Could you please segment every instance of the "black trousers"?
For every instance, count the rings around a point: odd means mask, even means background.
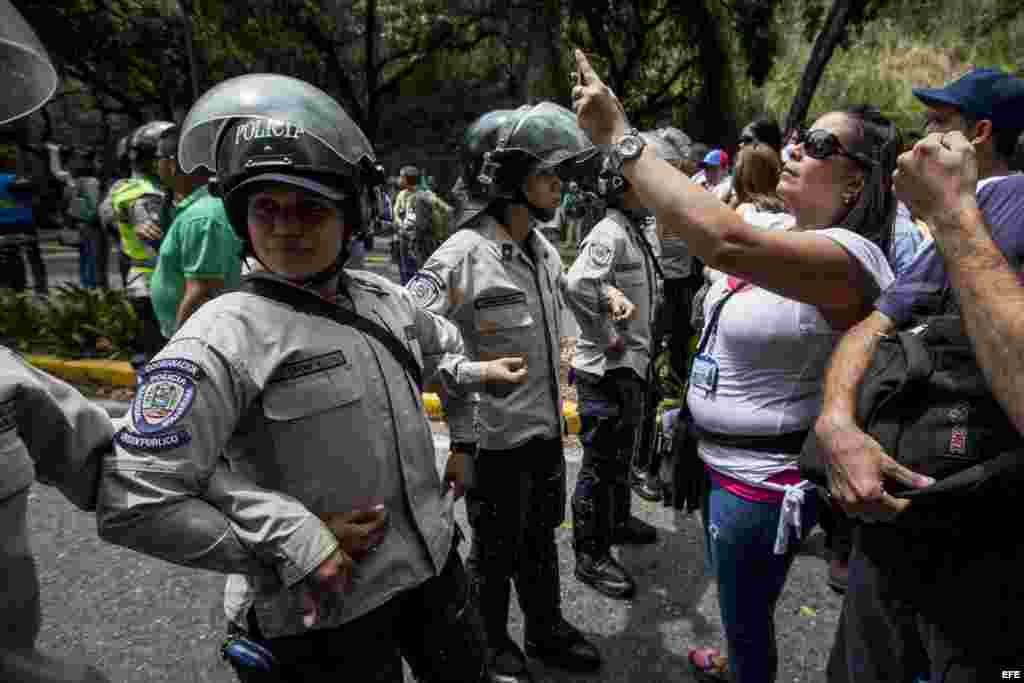
[[[856,524],[854,528],[848,587],[834,647],[828,665],[829,683],[905,683],[922,673],[929,675],[930,683],[968,683],[1000,680],[1003,669],[1024,670],[1024,640],[1021,620],[1024,613],[1024,583],[1020,576],[1024,563],[1024,533],[1007,519],[991,518],[968,533],[906,531],[887,525]]]
[[[340,681],[356,681],[368,683],[403,683],[402,657],[407,661],[420,683],[479,683],[486,678],[486,651],[481,625],[471,600],[467,576],[454,546],[441,575],[395,597],[380,607],[336,629],[314,630],[303,634],[263,640],[254,619],[250,619],[248,635],[269,649],[281,665],[281,673],[274,676],[235,669],[242,683],[336,683]]]
[[[647,386],[630,368],[619,368],[607,372],[601,378],[582,372],[575,373],[580,409],[583,460],[572,499],[574,551],[601,558],[609,552],[613,528],[628,521],[630,513],[629,467],[643,414],[643,401]]]
[[[489,642],[495,647],[508,638],[507,627],[511,584],[514,580],[528,632],[544,632],[561,618],[559,566],[554,531],[564,520],[566,491],[566,468],[561,437],[553,439],[534,438],[511,450],[480,450],[475,463],[475,481],[466,495],[468,517],[473,529],[469,568]]]
[[[146,363],[161,350],[167,341],[163,336],[150,297],[130,297],[129,301],[141,323],[141,332],[134,340],[133,349],[136,357],[132,363]]]

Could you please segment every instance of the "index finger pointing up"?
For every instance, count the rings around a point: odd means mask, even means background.
[[[581,76],[581,80],[580,85],[591,85],[595,83],[600,82],[600,78],[581,49],[576,48],[574,52],[578,71]]]

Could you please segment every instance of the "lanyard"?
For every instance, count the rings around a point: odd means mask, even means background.
[[[725,305],[732,296],[750,287],[750,283],[729,276],[727,282],[728,291],[723,298],[718,301],[711,313],[705,327],[705,333],[701,340],[695,355],[703,355],[706,347],[708,354],[713,352],[717,335],[719,320]]]

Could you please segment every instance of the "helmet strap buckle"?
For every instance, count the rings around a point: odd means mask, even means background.
[[[492,186],[495,182],[497,174],[501,166],[497,161],[495,161],[491,152],[484,153],[484,160],[480,172],[477,179],[480,184],[486,186]]]

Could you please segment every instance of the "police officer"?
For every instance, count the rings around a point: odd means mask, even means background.
[[[468,584],[455,546],[452,507],[465,482],[458,458],[449,459],[444,486],[436,468],[432,435],[415,378],[420,366],[451,395],[484,389],[492,382],[519,382],[526,375],[520,359],[469,362],[456,326],[416,306],[409,292],[374,274],[342,270],[349,239],[357,232],[370,185],[378,171],[370,143],[341,107],[325,93],[304,82],[280,75],[258,74],[226,80],[198,99],[182,126],[178,158],[185,173],[202,166],[216,174],[230,221],[264,273],[237,291],[217,297],[195,312],[144,370],[131,412],[116,434],[114,453],[105,464],[99,525],[103,538],[175,563],[229,573],[224,605],[232,626],[225,652],[243,681],[402,681],[401,654],[421,681],[478,682],[486,677],[484,639],[468,596]],[[448,406],[457,420],[459,406]]]
[[[502,396],[481,396],[477,426],[450,421],[453,435],[452,451],[473,461],[475,477],[467,493],[468,515],[474,531],[470,566],[486,628],[494,682],[531,681],[523,653],[507,634],[512,579],[525,617],[525,653],[568,670],[589,671],[600,667],[599,653],[561,614],[558,560],[554,534],[564,517],[566,484],[558,378],[561,307],[560,297],[561,261],[559,253],[534,225],[551,219],[561,199],[561,175],[597,153],[567,109],[547,102],[514,110],[495,110],[480,117],[466,131],[462,152],[462,183],[465,193],[454,223],[457,231],[430,258],[407,285],[418,304],[453,321],[460,329],[472,356],[483,359],[511,355],[522,356],[529,368],[529,380]]]
[[[609,552],[614,543],[646,544],[656,541],[655,528],[630,515],[630,463],[642,415],[651,345],[651,327],[655,300],[656,270],[652,249],[643,236],[642,223],[647,214],[621,174],[621,160],[634,149],[620,144],[605,153],[597,188],[609,206],[605,215],[582,242],[577,258],[566,275],[566,301],[575,314],[580,330],[573,366],[580,404],[581,434],[585,454],[572,499],[576,578],[610,597],[629,599],[635,592],[634,580]],[[601,292],[610,283],[628,298],[628,308]],[[627,142],[642,149],[646,142],[636,131]]]
[[[685,241],[657,234],[657,222],[652,214],[644,219],[645,235],[653,247],[660,274],[657,300],[652,329],[652,358],[656,358],[663,350],[667,350],[671,365],[677,377],[686,377],[688,340],[692,334],[690,314],[693,297],[700,285],[700,275]],[[652,501],[662,500],[662,492],[658,475],[660,463],[653,446],[657,407],[660,398],[679,398],[674,396],[660,396],[658,385],[654,380],[653,368],[649,366],[647,395],[645,399],[645,412],[640,433],[637,463],[631,473],[633,490],[644,499]],[[673,126],[640,133],[646,143],[656,150],[658,156],[679,169],[684,162],[692,140],[684,133]]]
[[[109,448],[114,428],[102,409],[86,400],[72,387],[32,367],[7,348],[0,346],[0,577],[0,680],[30,683],[45,681],[106,681],[98,671],[82,663],[48,656],[33,650],[41,625],[39,584],[35,563],[30,549],[26,516],[30,486],[36,477],[44,483],[56,486],[81,510],[94,510],[101,452]]]
[[[135,346],[137,365],[143,357],[147,360],[162,347],[164,341],[150,298],[150,281],[155,270],[160,244],[166,224],[165,207],[171,200],[159,178],[157,153],[159,140],[168,131],[174,128],[174,124],[166,121],[152,121],[136,129],[130,136],[127,147],[133,175],[127,182],[118,184],[111,192],[111,203],[119,234],[121,249],[129,264],[125,290],[143,328]]]
[[[432,210],[429,194],[419,187],[420,172],[416,166],[405,166],[400,169],[399,182],[400,191],[395,199],[394,214],[396,229],[396,236],[399,241],[399,256],[400,282],[405,286],[436,246],[432,239]]]
[[[102,683],[107,680],[91,666],[42,654],[34,650],[41,619],[38,575],[29,544],[26,516],[30,486],[37,476],[41,481],[57,486],[78,507],[89,510],[95,505],[100,451],[109,446],[113,428],[107,415],[66,384],[28,365],[12,351],[0,346],[0,578],[0,680],[24,683]],[[0,75],[6,96],[0,100],[0,122],[9,122],[39,108],[52,94],[56,85],[56,73],[30,27],[6,0],[0,0],[0,59],[7,67]]]

